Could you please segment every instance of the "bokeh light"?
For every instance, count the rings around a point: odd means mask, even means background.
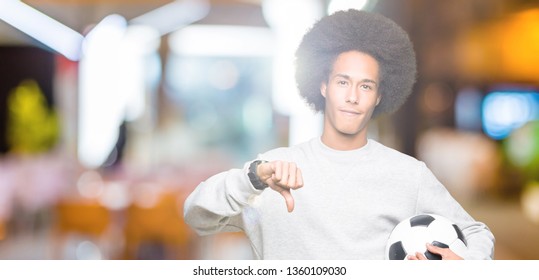
[[[532,181],[527,183],[522,193],[521,197],[522,207],[523,211],[527,218],[534,222],[534,223],[539,225],[539,181]]]
[[[508,158],[513,165],[523,168],[535,173],[539,176],[539,121],[532,121],[513,131],[506,141],[505,148]]]
[[[528,121],[539,118],[539,93],[513,92],[503,91],[505,92],[493,92],[487,95],[483,102],[483,127],[486,134],[492,138],[498,140],[506,138],[513,130],[520,127]]]

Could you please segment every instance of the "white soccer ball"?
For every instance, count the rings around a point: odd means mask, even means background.
[[[467,244],[464,236],[459,227],[448,219],[439,215],[429,214],[423,214],[410,217],[400,222],[393,230],[389,237],[386,247],[386,251],[385,255],[388,260],[405,260],[408,255],[412,255],[417,252],[421,252],[425,255],[427,259],[434,260],[440,260],[442,256],[431,253],[426,249],[426,243],[430,243],[436,246],[444,248],[449,248],[456,254],[460,256],[467,250]]]

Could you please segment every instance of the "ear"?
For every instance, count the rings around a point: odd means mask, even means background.
[[[378,106],[381,101],[382,97],[381,93],[380,95],[379,93],[376,101],[376,106]]]
[[[325,99],[326,97],[327,84],[326,83],[322,83],[320,89],[321,94]]]

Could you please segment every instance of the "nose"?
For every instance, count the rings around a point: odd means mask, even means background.
[[[347,95],[346,96],[346,100],[344,100],[348,103],[357,104],[359,101],[359,90],[354,87],[351,87],[349,91]]]

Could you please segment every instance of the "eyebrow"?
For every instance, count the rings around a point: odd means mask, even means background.
[[[348,80],[351,80],[351,77],[349,75],[343,74],[338,74],[340,73],[336,74],[335,73],[334,77],[339,77],[344,78]],[[364,79],[363,79],[359,82],[366,83],[372,83],[376,85],[377,85],[377,82],[371,79],[366,78]]]

